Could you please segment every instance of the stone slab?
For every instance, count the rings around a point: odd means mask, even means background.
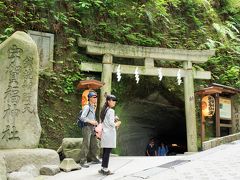
[[[75,162],[72,158],[65,158],[61,163],[59,167],[60,169],[66,172],[69,172],[73,170],[80,169],[81,169],[80,165]]]
[[[17,31],[5,41],[0,44],[0,119],[0,149],[17,148],[36,148],[38,145],[41,133],[41,128],[39,119],[37,106],[38,88],[38,80],[39,58],[36,44],[26,32]]]
[[[44,69],[52,70],[53,68],[53,61],[54,43],[54,34],[42,32],[29,30],[28,33],[37,45],[40,61],[40,70],[46,70]]]
[[[3,156],[3,155],[0,154],[0,180],[7,180],[7,178],[6,173],[7,175],[5,160]]]
[[[9,149],[7,150],[0,150],[0,156],[1,154],[5,157],[6,167],[7,172],[11,172],[19,170],[23,166],[32,164],[33,165],[37,168],[39,169],[44,165],[59,165],[60,163],[59,157],[57,152],[53,150],[47,149]]]

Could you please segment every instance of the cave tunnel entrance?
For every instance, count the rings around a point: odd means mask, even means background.
[[[123,105],[121,119],[124,119],[124,127],[120,128],[118,136],[119,140],[118,142],[121,150],[121,155],[134,156],[144,156],[146,147],[150,139],[154,139],[156,145],[160,144],[160,142],[164,142],[169,147],[169,151],[168,155],[172,155],[181,154],[187,151],[186,123],[185,116],[184,106],[180,107],[172,105],[158,93],[154,93],[145,99],[136,99]]]

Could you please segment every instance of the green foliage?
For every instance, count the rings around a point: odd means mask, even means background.
[[[222,84],[226,84],[227,85],[232,86],[233,83],[237,83],[233,86],[238,87],[240,87],[240,82],[239,78],[240,74],[240,66],[228,66],[226,70],[225,71],[226,74],[222,74],[219,76],[219,80],[220,80]]]
[[[68,25],[68,18],[65,14],[61,12],[57,12],[54,16],[54,19],[59,23],[61,23],[65,25]]]
[[[227,55],[220,55],[222,56],[217,56],[212,58],[203,66],[205,70],[209,70],[212,71],[212,81],[217,83],[226,85],[231,86],[236,88],[240,88],[240,69],[239,65],[240,63],[239,56]]]
[[[63,87],[63,91],[67,94],[75,92],[76,86],[74,85],[77,85],[73,83],[77,81],[82,77],[80,73],[79,72],[75,72],[77,73],[70,74],[66,76],[64,76]]]
[[[200,65],[193,65],[197,69],[202,69],[212,71],[212,82],[218,83],[235,87],[240,89],[240,77],[239,73],[240,55],[240,0],[218,0],[214,1],[204,0],[134,0],[130,1],[126,0],[83,0],[79,1],[73,0],[41,0],[35,1],[25,0],[21,1],[5,0],[0,0],[0,43],[7,39],[12,33],[18,30],[24,31],[33,30],[55,33],[54,62],[54,72],[44,72],[40,77],[40,82],[49,82],[47,83],[40,83],[40,93],[39,97],[40,101],[40,116],[45,127],[50,127],[50,130],[43,129],[42,143],[46,146],[51,146],[47,138],[52,131],[58,131],[57,135],[61,137],[72,134],[67,130],[60,132],[64,127],[65,120],[72,119],[70,129],[74,130],[73,125],[73,116],[79,109],[78,101],[74,104],[72,104],[74,98],[69,98],[76,96],[76,85],[84,76],[80,69],[80,65],[81,61],[91,61],[95,62],[95,57],[84,55],[86,51],[78,47],[77,42],[77,37],[85,37],[94,40],[135,45],[151,46],[165,48],[202,49],[216,49],[216,55],[207,62]],[[147,79],[142,78],[138,86],[130,82],[134,81],[134,76],[124,76],[127,82],[113,83],[113,92],[119,96],[123,96],[124,94],[143,95],[136,89],[141,88],[147,92],[151,90],[145,87],[159,87],[159,81],[154,78]],[[165,77],[160,86],[180,96],[182,95],[182,88],[176,85],[175,79]],[[64,112],[59,112],[63,106],[67,106],[67,110],[72,109],[76,110],[70,114],[64,113],[64,116],[56,116]],[[161,62],[160,66],[165,67],[179,67],[179,63],[165,63]],[[56,110],[51,107],[56,105]]]

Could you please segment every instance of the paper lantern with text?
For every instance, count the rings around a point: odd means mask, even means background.
[[[213,96],[209,95],[206,95],[208,96],[204,96],[202,99],[202,103],[201,101],[202,107],[202,112],[203,116],[213,116],[215,112],[215,98]]]

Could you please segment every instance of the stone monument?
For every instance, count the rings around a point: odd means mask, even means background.
[[[39,142],[41,131],[40,122],[38,116],[37,104],[38,88],[38,80],[39,58],[36,45],[32,39],[24,32],[16,32],[9,38],[0,45],[0,61],[1,65],[0,70],[0,149],[19,148],[36,148]]]
[[[29,35],[24,32],[17,31],[10,37],[0,45],[0,125],[0,179],[6,180],[7,175],[5,174],[16,171],[27,165],[36,167],[38,170],[45,165],[59,165],[60,163],[59,157],[56,151],[49,149],[42,149],[38,148],[41,132],[41,127],[38,115],[37,103],[38,93],[38,83],[39,61],[39,57],[36,44]],[[15,174],[21,174],[20,172]]]

